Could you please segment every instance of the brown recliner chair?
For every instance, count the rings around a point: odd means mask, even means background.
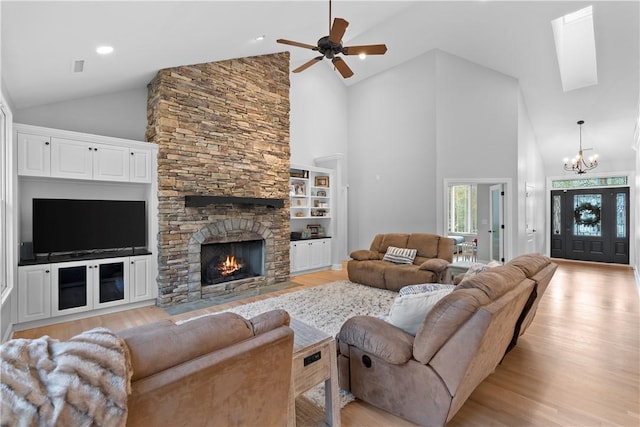
[[[206,316],[177,325],[168,319],[118,332],[125,341],[130,352],[133,374],[128,406],[127,426],[282,426],[287,424],[294,335],[289,325],[289,314],[283,310],[273,310],[248,320],[236,314],[226,313]]]

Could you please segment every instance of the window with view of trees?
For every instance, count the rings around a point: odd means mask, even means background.
[[[451,184],[448,189],[448,203],[449,207],[448,230],[452,233],[460,233],[473,234],[477,233],[477,186],[474,184]]]

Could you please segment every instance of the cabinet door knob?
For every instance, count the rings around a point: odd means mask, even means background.
[[[50,143],[49,142],[45,142],[45,145],[49,145]]]
[[[134,153],[133,152],[130,153],[133,157]]]
[[[92,151],[92,147],[88,147],[88,150],[91,151]]]
[[[134,261],[129,262],[133,265],[134,263]]]
[[[50,273],[50,270],[45,270],[45,273]]]

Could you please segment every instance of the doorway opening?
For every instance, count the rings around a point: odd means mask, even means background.
[[[512,217],[511,208],[508,201],[511,188],[511,180],[507,178],[487,178],[444,179],[444,231],[443,235],[460,239],[475,245],[475,258],[480,262],[487,262],[493,259],[502,262],[509,259],[511,252],[511,231],[509,225]]]

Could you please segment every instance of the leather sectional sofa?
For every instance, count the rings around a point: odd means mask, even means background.
[[[531,322],[539,302],[557,267],[548,257],[537,254],[519,256],[503,266],[492,268],[462,282],[450,293],[439,300],[426,316],[415,337],[377,317],[359,316],[351,318],[344,323],[338,335],[338,366],[340,387],[353,393],[357,398],[404,418],[425,426],[443,426],[453,417],[476,387],[494,371],[505,355]]]
[[[347,264],[348,277],[350,281],[374,287],[397,291],[404,286],[413,284],[430,283],[444,283],[447,279],[446,275],[447,267],[453,259],[454,240],[434,234],[422,233],[407,234],[392,233],[388,234],[379,234],[375,236],[368,250],[356,250],[350,254],[351,259]],[[383,260],[389,247],[405,248],[418,250],[412,264],[399,264]]]
[[[128,407],[127,426],[234,426],[287,425],[294,334],[289,325],[289,314],[283,310],[273,310],[247,320],[237,314],[227,313],[205,316],[178,325],[169,320],[163,320],[118,332],[128,346],[133,372]]]

